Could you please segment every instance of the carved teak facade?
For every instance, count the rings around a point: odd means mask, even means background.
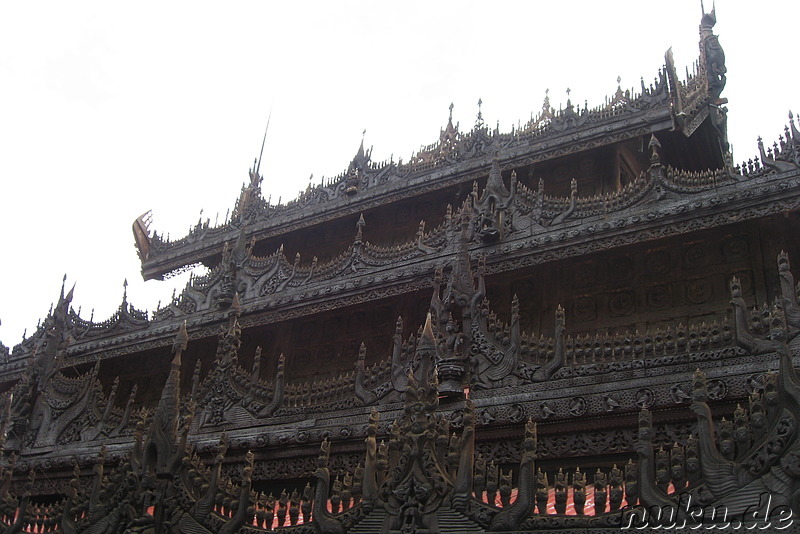
[[[295,532],[360,533],[599,531],[642,520],[655,505],[690,521],[723,504],[731,517],[759,506],[761,496],[770,495],[772,509],[800,511],[800,383],[794,365],[800,345],[800,306],[789,260],[800,261],[795,231],[800,221],[800,137],[793,117],[777,142],[741,166],[732,163],[726,137],[725,65],[710,13],[700,25],[700,56],[691,75],[678,77],[670,52],[653,82],[632,93],[620,89],[600,107],[568,105],[556,112],[546,98],[539,116],[507,134],[488,128],[480,117],[466,133],[449,121],[437,141],[404,162],[374,162],[362,145],[344,173],[282,206],[265,201],[256,168],[224,225],[199,224],[185,237],[173,242],[150,230],[148,216],[136,219],[134,233],[145,279],[157,278],[201,263],[209,269],[152,314],[137,310],[124,298],[116,315],[101,323],[79,317],[65,291],[36,333],[8,352],[0,368],[4,438],[0,503],[0,532],[173,533]]]

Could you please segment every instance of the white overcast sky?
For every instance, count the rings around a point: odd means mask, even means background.
[[[152,311],[159,300],[168,301],[175,281],[143,283],[130,227],[135,217],[152,208],[155,230],[179,238],[198,220],[232,208],[260,145],[270,105],[274,107],[262,168],[265,195],[292,199],[314,173],[314,180],[344,171],[366,130],[366,144],[374,146],[373,159],[407,158],[422,145],[436,141],[451,102],[463,132],[473,126],[480,97],[486,122],[505,131],[539,111],[547,88],[554,107],[565,102],[568,87],[573,101],[596,106],[616,90],[619,75],[623,88],[640,86],[640,76],[649,84],[663,63],[664,52],[672,45],[679,70],[698,59],[699,0],[588,2],[198,2],[0,2],[0,321],[0,340],[10,347],[21,341],[24,328],[30,334],[56,298],[65,272],[68,285],[77,284],[73,303],[87,319],[93,307],[95,321],[107,318],[119,306],[126,277],[130,303]],[[718,0],[716,32],[727,55],[730,138],[736,162],[754,156],[758,134],[771,143],[783,131],[789,109],[800,110],[796,49],[800,2]]]

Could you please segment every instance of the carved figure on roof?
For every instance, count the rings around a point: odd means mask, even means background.
[[[451,103],[449,107],[449,115],[447,127],[440,131],[439,148],[439,153],[437,156],[437,162],[441,163],[441,162],[454,160],[457,156],[458,146],[458,125],[454,126],[452,120],[453,103]]]
[[[4,448],[9,451],[19,451],[22,447],[22,441],[28,429],[31,414],[33,409],[35,398],[33,394],[34,390],[33,377],[33,366],[29,365],[22,377],[12,389],[9,393],[10,404],[9,408],[10,424],[7,429],[8,431],[8,437]]]
[[[191,411],[188,417],[181,426],[180,409],[180,387],[181,357],[187,346],[188,337],[185,321],[179,329],[173,346],[174,356],[170,366],[170,373],[164,386],[146,438],[144,443],[142,463],[145,469],[152,468],[158,477],[173,476],[180,465],[185,447],[192,416]]]
[[[485,286],[483,278],[483,264],[481,263],[477,287],[475,285],[469,253],[468,244],[474,235],[473,218],[473,211],[467,201],[461,209],[461,231],[458,235],[458,248],[452,263],[452,271],[446,286],[442,289],[443,276],[442,269],[437,269],[434,281],[434,289],[431,301],[429,322],[437,340],[436,363],[440,380],[440,390],[443,394],[462,396],[467,377],[469,356],[467,351],[462,347],[471,347],[470,335],[473,327],[473,319],[478,311],[478,305],[485,297]],[[460,317],[461,328],[457,325]]]
[[[364,142],[363,137],[361,143],[355,156],[349,165],[346,174],[344,188],[344,192],[349,196],[355,195],[358,191],[367,171],[371,156],[372,150],[364,151]]]
[[[475,209],[477,213],[477,225],[476,229],[478,237],[485,243],[494,243],[503,238],[511,228],[511,214],[509,210],[512,205],[516,187],[516,173],[512,174],[510,192],[505,186],[502,179],[497,152],[495,154],[486,187],[479,199],[476,191],[473,191],[473,198]]]
[[[250,249],[248,249],[246,235],[243,227],[232,247],[226,242],[223,246],[221,265],[222,272],[221,276],[221,280],[215,295],[216,305],[221,309],[225,309],[231,306],[234,298],[234,293],[246,291],[246,285],[240,282],[239,274],[250,256]]]
[[[50,380],[57,371],[60,353],[67,349],[70,341],[70,335],[68,325],[68,319],[71,302],[74,294],[74,287],[65,295],[64,291],[66,279],[66,275],[64,275],[59,299],[52,312],[44,321],[44,336],[40,341],[38,348],[34,352],[34,357],[32,373],[32,381],[35,385],[37,394],[45,391]]]
[[[243,186],[239,198],[236,203],[231,216],[231,220],[243,223],[255,216],[259,209],[263,207],[264,200],[261,194],[261,187],[262,177],[259,172],[260,164],[260,160],[254,160],[253,167],[248,171],[249,179],[249,184]]]
[[[726,75],[727,69],[725,65],[725,55],[717,36],[713,34],[713,28],[716,23],[715,7],[709,13],[705,13],[704,7],[700,26],[701,46],[706,65],[709,88],[709,94],[711,103],[716,105],[725,103],[727,100],[721,100],[720,95],[726,84]]]
[[[437,441],[442,423],[435,413],[438,403],[438,386],[434,372],[432,382],[430,376],[424,376],[419,380],[409,371],[407,388],[404,394],[404,410],[402,418],[398,422],[398,430],[400,455],[378,491],[386,510],[391,516],[392,529],[415,532],[419,529],[437,530],[435,511],[441,506],[453,487],[453,481],[446,471],[443,452],[437,448]],[[429,320],[425,328],[420,344],[430,344],[433,339]]]
[[[448,355],[459,355],[463,353],[463,348],[466,338],[464,334],[460,332],[458,326],[452,316],[450,315],[447,322],[446,329],[446,349]]]

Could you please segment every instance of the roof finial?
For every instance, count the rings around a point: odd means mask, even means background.
[[[712,28],[716,25],[715,2],[712,2],[712,9],[710,13],[706,13],[704,6],[703,1],[701,0],[701,18],[700,31],[701,37],[711,36]]]
[[[267,124],[265,130],[264,136],[263,137],[261,150],[259,156],[257,165],[255,171],[256,176],[260,175],[259,174],[261,159],[262,159],[265,142],[269,126],[271,119],[271,115],[273,107],[272,103],[269,112]]]
[[[712,0],[712,9],[709,15],[714,16],[715,16],[715,0]],[[701,0],[701,11],[704,16],[706,13],[704,7],[704,5],[703,0]]]
[[[361,213],[357,222],[356,227],[357,227],[356,242],[359,243],[362,241],[363,237],[363,228],[365,225],[365,220],[363,216],[363,213]]]
[[[476,127],[479,127],[483,125],[483,118],[481,109],[482,103],[483,103],[481,98],[479,98],[478,103],[478,113],[476,119]]]
[[[454,106],[455,105],[451,102],[449,106],[449,119],[448,119],[451,124],[452,121],[452,114]]]
[[[656,138],[655,134],[651,134],[651,137],[648,145],[651,151],[651,156],[650,160],[652,165],[656,165],[660,164],[660,157],[659,150],[661,147],[660,141]]]
[[[65,273],[62,280],[62,285],[60,295],[60,299],[63,300],[64,296],[65,283],[67,278],[67,274]]]

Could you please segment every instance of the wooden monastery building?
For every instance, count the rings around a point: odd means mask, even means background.
[[[376,162],[362,145],[343,173],[278,206],[265,199],[256,166],[224,225],[197,224],[184,238],[168,240],[143,215],[132,226],[145,280],[204,265],[207,269],[155,312],[140,311],[124,298],[116,314],[101,323],[85,319],[71,307],[72,291],[64,291],[37,331],[11,350],[1,346],[0,379],[3,452],[0,470],[0,533],[325,533],[612,532],[625,525],[648,527],[746,518],[785,527],[800,510],[800,331],[800,306],[789,259],[800,263],[800,137],[794,117],[770,147],[758,142],[760,157],[740,165],[733,163],[726,135],[725,62],[710,12],[700,22],[700,56],[693,71],[682,77],[668,52],[652,83],[635,92],[619,90],[600,107],[568,103],[556,112],[546,98],[540,113],[521,127],[503,133],[479,120],[466,132],[448,121],[437,140],[404,162]]]

